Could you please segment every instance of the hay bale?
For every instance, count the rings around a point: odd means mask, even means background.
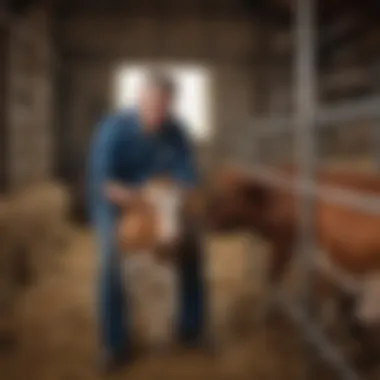
[[[16,247],[21,242],[16,233],[14,213],[13,214],[11,204],[8,200],[0,199],[0,236],[2,237],[0,247],[0,341],[2,346],[4,342],[12,344],[16,336],[15,325],[15,312],[16,306],[25,284],[25,279],[21,280],[20,277],[21,273],[25,267],[21,264],[27,258],[23,256],[22,260]]]
[[[17,288],[22,287],[29,282],[26,278],[27,274],[27,264],[29,253],[28,245],[31,238],[30,230],[27,225],[24,219],[19,220],[18,217],[19,216],[15,209],[11,200],[7,199],[0,202],[0,225],[2,240],[0,252],[0,270],[2,275],[0,275],[4,281],[8,283],[11,281]]]
[[[16,201],[20,203],[20,207],[22,206],[23,210],[28,212],[43,219],[47,222],[51,222],[60,219],[67,219],[70,202],[70,197],[68,191],[63,185],[53,182],[48,182],[44,183],[40,183],[26,188],[15,194]]]
[[[11,347],[12,343],[17,341],[16,320],[18,305],[22,300],[29,287],[39,281],[44,276],[52,272],[52,266],[57,263],[52,254],[62,248],[62,243],[67,243],[69,239],[68,211],[70,203],[69,195],[65,188],[55,183],[43,183],[14,193],[6,198],[0,198],[0,234],[1,238],[0,249],[0,351],[4,348]]]
[[[56,262],[55,253],[59,252],[69,243],[70,233],[68,214],[70,199],[67,190],[59,184],[47,182],[35,185],[16,192],[10,195],[6,201],[4,215],[7,232],[8,248],[12,255],[13,279],[20,287],[39,281],[45,274],[51,273]]]
[[[0,236],[2,237],[0,247],[0,311],[6,306],[4,306],[8,299],[9,288],[11,283],[10,278],[12,272],[11,259],[11,239],[9,231],[9,223],[8,210],[6,202],[2,200],[0,203]]]
[[[16,193],[12,196],[13,209],[19,224],[22,223],[27,230],[23,229],[26,238],[30,238],[33,240],[38,240],[41,246],[45,244],[47,250],[59,250],[67,245],[69,237],[69,227],[68,216],[70,204],[70,198],[69,193],[65,187],[58,183],[54,182],[47,182],[34,185],[24,189]]]

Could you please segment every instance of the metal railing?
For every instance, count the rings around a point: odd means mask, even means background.
[[[351,101],[342,102],[332,106],[325,106],[317,109],[314,122],[318,128],[336,128],[340,124],[343,126],[356,121],[372,120],[376,120],[380,118],[380,96],[367,97],[368,98]],[[255,129],[256,136],[270,136],[284,132],[293,132],[297,122],[295,118],[287,115],[283,115],[280,117],[272,117],[267,119],[257,118],[252,121],[256,126]]]
[[[313,321],[313,258],[310,252],[316,252],[316,240],[314,235],[315,203],[316,198],[373,215],[380,215],[380,198],[369,194],[359,193],[340,188],[316,184],[315,178],[317,159],[316,145],[318,129],[334,127],[355,121],[370,120],[380,120],[380,95],[356,101],[345,102],[330,106],[318,106],[316,98],[316,67],[315,50],[317,45],[315,37],[315,4],[318,0],[297,0],[296,27],[296,100],[297,108],[295,117],[287,115],[253,120],[255,126],[251,125],[238,143],[240,151],[257,153],[260,147],[260,137],[277,136],[282,133],[294,131],[296,138],[296,149],[299,172],[292,178],[279,174],[276,170],[260,165],[255,166],[238,163],[235,164],[258,179],[274,186],[290,189],[298,194],[300,204],[299,213],[299,242],[301,266],[303,274],[303,285],[302,301],[300,305],[290,302],[285,296],[279,297],[279,304],[296,322],[304,338],[320,352],[322,358],[337,371],[342,379],[355,380],[360,378],[344,358],[339,349],[332,344]],[[308,379],[312,377],[312,358],[310,357],[310,371],[304,376]]]

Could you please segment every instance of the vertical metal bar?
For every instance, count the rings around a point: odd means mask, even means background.
[[[281,114],[281,92],[282,88],[281,83],[280,67],[277,62],[275,54],[273,52],[272,56],[271,71],[271,86],[270,84],[271,91],[269,101],[269,118],[276,120]],[[284,135],[277,133],[271,137],[271,151],[270,153],[271,157],[275,162],[279,160],[279,154],[282,150],[281,148],[284,144]]]
[[[297,76],[297,128],[296,145],[298,154],[297,159],[301,181],[309,181],[314,179],[316,164],[314,135],[316,110],[315,87],[314,50],[315,45],[314,36],[314,0],[297,0],[298,5],[297,12],[297,49],[296,54],[297,60],[296,64]],[[302,194],[300,201],[299,246],[306,279],[310,278],[309,275],[312,266],[311,257],[314,246],[314,202],[312,196],[308,194]],[[304,296],[308,301],[310,294],[310,283],[304,285],[305,292]]]
[[[314,180],[316,165],[315,132],[316,101],[315,80],[315,55],[314,50],[316,45],[315,36],[315,0],[297,0],[296,21],[296,100],[297,123],[296,150],[297,155],[296,160],[299,166],[300,181],[310,181]],[[314,304],[312,268],[313,268],[312,256],[315,251],[314,222],[315,217],[314,200],[310,194],[302,193],[299,200],[299,236],[298,247],[300,255],[299,257],[302,271],[302,289],[301,302],[308,319],[312,319]],[[309,354],[305,377],[309,379],[316,376],[313,355],[310,351],[311,347],[308,346],[305,352]]]
[[[250,132],[249,137],[250,135],[249,141],[251,145],[250,152],[250,163],[254,165],[258,165],[261,160],[260,139],[261,141],[260,136],[257,132],[258,122],[257,122],[254,117],[251,122]]]
[[[258,36],[258,45],[253,48],[259,58],[253,57],[256,67],[256,72],[254,80],[254,86],[256,91],[259,95],[254,97],[254,103],[255,115],[260,117],[258,118],[262,120],[264,115],[268,112],[268,88],[269,90],[268,81],[268,61],[270,57],[270,47],[268,43],[271,34],[268,22],[267,15],[261,16],[259,20],[255,21],[257,26],[256,33]],[[261,128],[261,127],[258,121],[253,120],[252,131],[252,148],[251,152],[252,158],[252,163],[257,164],[263,161],[265,156],[264,152],[261,148],[262,142],[263,140],[257,130]]]

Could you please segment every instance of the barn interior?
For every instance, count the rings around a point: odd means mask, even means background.
[[[127,0],[7,0],[0,4],[0,226],[4,239],[0,261],[0,378],[6,380],[86,380],[101,378],[96,367],[95,269],[96,265],[95,246],[86,214],[84,189],[89,142],[98,120],[128,102],[142,69],[153,62],[170,67],[181,85],[183,96],[178,108],[190,126],[199,164],[207,180],[222,163],[235,161],[247,166],[258,163],[300,162],[295,128],[283,128],[284,121],[296,117],[300,109],[296,91],[305,83],[297,83],[297,18],[299,3],[288,0]],[[212,300],[211,324],[221,336],[232,329],[234,337],[221,351],[209,356],[197,351],[181,352],[167,358],[145,357],[112,378],[155,379],[193,378],[206,379],[295,379],[312,378],[306,367],[304,337],[287,317],[268,328],[257,327],[259,305],[265,291],[266,243],[255,237],[240,235],[207,238],[208,281]],[[380,4],[375,0],[319,0],[315,6],[315,37],[313,41],[316,99],[324,106],[325,126],[315,132],[319,165],[346,170],[375,171],[380,167],[379,99],[380,85]],[[321,361],[315,374],[317,378],[348,378]],[[229,312],[228,328],[223,323],[227,308]],[[364,378],[375,379],[378,374],[372,373]],[[34,268],[25,272],[25,265]]]

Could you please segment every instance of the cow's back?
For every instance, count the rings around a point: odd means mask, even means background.
[[[380,215],[370,215],[345,205],[338,205],[317,197],[316,204],[316,230],[319,246],[329,254],[331,260],[348,272],[358,274],[373,271],[380,271]],[[299,216],[299,199],[293,190],[266,185],[269,194],[267,208],[264,212],[265,224],[269,230],[270,240],[277,241],[290,236],[294,239]],[[319,171],[317,175],[317,186],[342,188],[360,194],[374,196],[380,195],[380,176],[373,174],[367,174],[343,172]],[[277,171],[288,179],[296,180],[298,176],[297,170],[290,168]]]

